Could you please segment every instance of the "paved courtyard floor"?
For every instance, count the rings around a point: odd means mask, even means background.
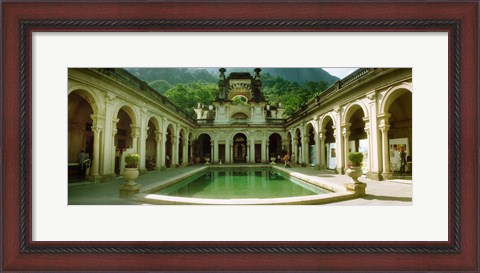
[[[377,181],[362,177],[358,180],[367,184],[366,195],[360,198],[326,204],[324,205],[343,206],[356,206],[360,205],[377,206],[407,206],[412,205],[413,185],[411,180],[399,180]],[[140,204],[125,198],[120,198],[119,193],[120,186],[125,183],[124,179],[120,177],[104,183],[96,183],[82,182],[69,184],[68,193],[68,201],[69,205],[131,205]],[[146,186],[166,180],[187,172],[203,167],[203,165],[195,165],[179,168],[175,168],[159,171],[152,171],[140,176],[134,181],[144,186]],[[287,170],[300,173],[310,176],[313,179],[332,183],[342,186],[351,179],[344,175],[340,175],[329,172],[321,171],[308,167],[294,167]]]

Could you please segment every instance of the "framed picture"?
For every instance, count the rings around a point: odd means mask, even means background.
[[[13,271],[332,271],[478,271],[478,58],[478,2],[434,2],[421,1],[416,3],[331,2],[172,2],[57,2],[2,2],[2,132],[1,136],[2,150],[2,271]],[[426,107],[412,113],[421,128],[444,128],[434,138],[443,139],[439,149],[424,150],[427,160],[416,154],[414,191],[417,198],[410,208],[389,208],[382,217],[393,219],[412,216],[418,222],[402,223],[400,230],[379,229],[371,223],[383,223],[373,217],[376,208],[342,207],[340,217],[322,217],[339,211],[327,206],[294,206],[281,210],[256,206],[243,209],[232,206],[200,208],[196,206],[157,207],[153,206],[88,206],[68,207],[65,186],[66,170],[66,96],[68,67],[170,67],[195,66],[216,67],[230,58],[228,66],[241,67],[248,59],[249,65],[306,66],[370,67],[369,59],[378,66],[392,67],[389,59],[397,59],[398,67],[411,67],[420,93],[431,94],[431,100],[418,102]],[[416,55],[403,62],[407,50],[426,52],[443,49],[445,55],[426,59]],[[302,36],[311,36],[328,34],[316,51]],[[420,224],[438,213],[441,225],[424,231]],[[174,48],[155,47],[146,42],[152,37],[164,45],[175,43]],[[331,146],[330,157],[340,156],[341,147]],[[442,205],[431,210],[428,203],[436,199]],[[409,39],[414,42],[397,47],[394,42]],[[444,42],[427,46],[422,42],[429,39]],[[335,56],[326,64],[320,63],[319,57]],[[415,141],[405,146],[411,151],[417,148]],[[431,64],[443,66],[436,75]],[[446,170],[441,177],[435,176],[436,169]],[[327,232],[327,228],[342,230],[341,234]],[[76,225],[83,227],[72,231],[64,227]],[[204,52],[195,50],[202,45],[211,50]],[[278,53],[267,61],[262,56]],[[130,146],[120,138],[119,146]],[[445,97],[444,103],[437,102],[440,95]],[[340,226],[341,218],[351,219]],[[176,57],[159,59],[155,55]],[[104,220],[118,219],[107,225]],[[41,154],[37,147],[47,147]],[[442,109],[431,114],[429,109]],[[390,57],[375,60],[385,54]]]

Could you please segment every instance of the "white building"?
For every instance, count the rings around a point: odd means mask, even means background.
[[[360,69],[333,85],[305,105],[288,119],[284,119],[281,105],[269,106],[262,93],[261,69],[255,69],[253,75],[248,72],[225,75],[225,69],[220,69],[219,90],[216,100],[210,105],[197,105],[195,110],[197,118],[193,119],[146,84],[123,69],[111,68],[104,69],[72,68],[68,70],[68,131],[69,135],[68,152],[69,165],[73,174],[81,149],[92,155],[89,180],[102,181],[122,173],[122,155],[126,151],[140,154],[140,171],[181,166],[208,160],[215,164],[258,163],[268,163],[271,157],[277,157],[287,151],[294,154],[294,161],[301,165],[334,170],[342,174],[346,167],[346,154],[350,151],[362,151],[365,155],[364,170],[369,178],[380,179],[391,177],[393,171],[399,168],[397,150],[404,146],[411,162],[412,150],[412,70],[400,68],[372,68]]]

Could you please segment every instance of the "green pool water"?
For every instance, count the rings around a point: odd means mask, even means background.
[[[300,196],[315,195],[326,193],[330,193],[330,191],[311,185],[294,178],[290,177],[271,169],[222,169],[218,170],[210,170],[192,177],[156,192],[156,194],[181,197],[205,198],[214,199],[233,199],[256,198],[274,198]]]

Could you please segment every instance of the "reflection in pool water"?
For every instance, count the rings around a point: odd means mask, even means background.
[[[233,199],[256,198],[274,198],[300,196],[315,195],[326,193],[330,193],[330,191],[311,185],[294,178],[291,178],[274,170],[268,169],[219,169],[215,170],[210,170],[192,177],[156,192],[156,194],[183,197],[218,199]]]

